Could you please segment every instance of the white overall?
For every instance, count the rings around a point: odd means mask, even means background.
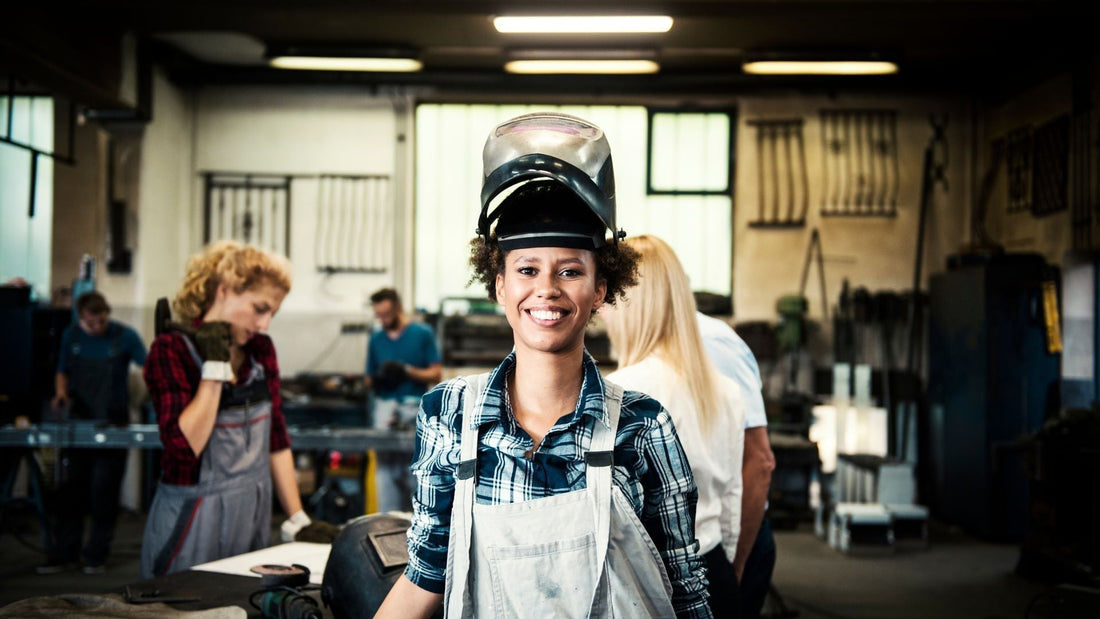
[[[661,556],[622,492],[612,483],[612,457],[622,398],[622,388],[605,382],[605,406],[610,426],[596,422],[586,456],[586,489],[518,503],[490,505],[475,504],[478,428],[468,424],[483,401],[487,374],[469,377],[451,524],[444,602],[445,617],[673,617],[672,590]]]

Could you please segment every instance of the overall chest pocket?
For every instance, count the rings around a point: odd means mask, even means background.
[[[578,537],[514,546],[488,546],[487,551],[493,590],[493,617],[584,617],[589,614],[599,572],[596,539],[591,532]],[[547,533],[552,535],[552,528],[548,528]]]

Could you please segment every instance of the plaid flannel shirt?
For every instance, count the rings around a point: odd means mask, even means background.
[[[201,379],[201,369],[195,362],[180,333],[165,333],[155,338],[144,367],[144,378],[157,415],[161,441],[164,448],[161,459],[161,481],[169,484],[189,486],[199,483],[200,458],[194,453],[179,427],[180,414],[193,398]],[[258,333],[244,347],[246,361],[236,371],[238,381],[246,381],[253,366],[247,359],[251,357],[263,367],[267,384],[271,397],[271,420],[270,449],[272,453],[290,447],[290,441],[282,408],[278,362],[273,344],[268,336]]]
[[[688,461],[677,438],[671,417],[658,402],[639,392],[628,391],[624,394],[614,452],[613,480],[626,496],[662,557],[673,588],[673,604],[679,617],[710,617],[704,563],[698,555],[698,544],[693,533],[697,491]],[[504,402],[505,379],[515,366],[514,351],[490,374],[484,407],[477,422],[481,427],[475,500],[482,505],[519,502],[582,489],[586,486],[583,446],[589,443],[594,423],[606,423],[603,380],[593,359],[585,353],[583,385],[576,410],[558,419],[530,460],[524,454],[533,447],[533,440],[518,426]],[[420,588],[437,593],[444,592],[448,540],[465,397],[467,382],[461,378],[443,382],[423,397],[417,423],[417,439],[412,468],[417,481],[414,492],[412,525],[408,532],[409,563],[404,574]]]

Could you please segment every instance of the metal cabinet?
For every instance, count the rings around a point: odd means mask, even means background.
[[[1056,410],[1060,354],[1048,352],[1047,330],[1044,323],[1042,282],[1057,281],[1057,270],[1034,254],[1008,254],[972,264],[963,264],[931,277],[930,298],[928,415],[923,424],[922,468],[930,477],[923,486],[927,495],[920,498],[932,508],[934,516],[987,538],[1018,542],[1026,528],[1027,490],[1020,459],[1020,442],[1040,427],[1047,415]]]

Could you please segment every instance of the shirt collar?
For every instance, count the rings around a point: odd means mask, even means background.
[[[504,398],[507,376],[513,373],[516,361],[514,349],[489,375],[485,393],[483,406],[476,408],[470,423],[476,426],[504,422],[505,410]],[[574,425],[585,415],[591,416],[610,427],[610,422],[604,406],[604,382],[595,361],[585,349],[582,365],[583,369],[583,379],[578,404],[569,423]],[[473,396],[480,397],[480,393]]]

